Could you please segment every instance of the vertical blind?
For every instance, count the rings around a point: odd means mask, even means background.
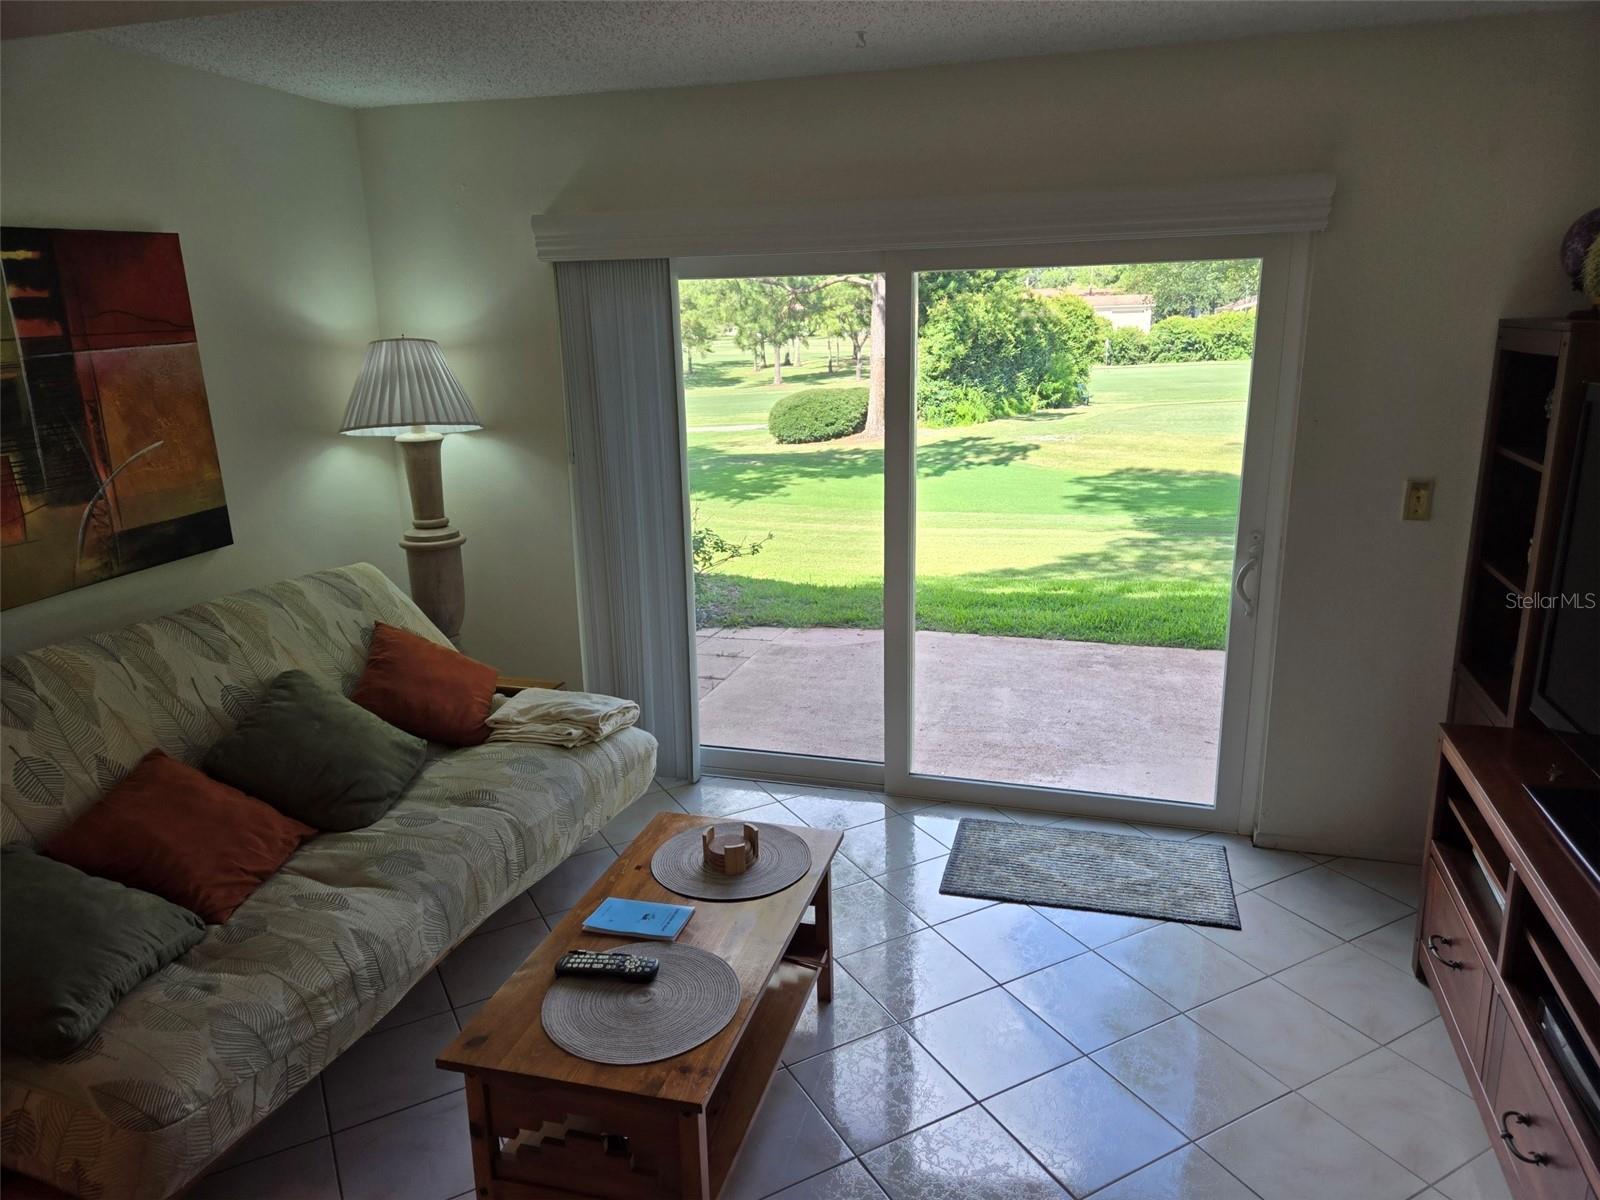
[[[668,260],[565,261],[555,264],[571,452],[586,688],[635,700],[641,708],[640,724],[659,740],[658,770],[663,776],[693,780],[699,774],[693,643],[692,579],[688,550],[687,494],[675,330],[675,294]]]

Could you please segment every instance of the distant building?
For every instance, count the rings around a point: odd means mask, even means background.
[[[1217,312],[1243,312],[1254,311],[1258,306],[1258,295],[1248,295],[1228,304],[1218,307]]]
[[[1036,288],[1034,294],[1044,297],[1073,295],[1085,301],[1098,316],[1106,318],[1113,327],[1135,327],[1146,333],[1150,331],[1153,319],[1153,296],[1149,294],[1112,292],[1093,289],[1065,288]]]

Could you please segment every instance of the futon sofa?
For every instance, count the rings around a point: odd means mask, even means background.
[[[8,1056],[0,1065],[0,1145],[6,1166],[79,1196],[126,1200],[164,1197],[186,1184],[385,1015],[434,964],[490,914],[544,875],[650,786],[657,743],[643,730],[629,729],[582,749],[492,743],[465,749],[431,747],[424,767],[395,808],[367,829],[317,835],[195,947],[126,995],[87,1043],[60,1062]],[[247,711],[277,673],[296,667],[348,693],[362,669],[375,620],[446,642],[424,615],[376,568],[361,563],[247,591],[130,627],[51,646],[0,662],[1,834],[5,843],[39,844],[71,823],[154,747],[192,764]]]

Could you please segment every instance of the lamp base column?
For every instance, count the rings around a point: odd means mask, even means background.
[[[412,600],[452,642],[458,638],[464,616],[464,575],[461,548],[465,537],[447,522],[443,509],[439,435],[418,430],[397,438],[402,450],[413,511],[413,525],[401,538],[400,547],[406,551]]]
[[[466,538],[457,531],[449,529],[451,540],[413,541],[409,532],[399,543],[406,552],[411,595],[414,602],[451,641],[457,641],[464,617],[464,575],[461,547]]]

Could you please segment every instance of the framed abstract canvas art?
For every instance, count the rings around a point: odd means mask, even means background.
[[[232,537],[178,236],[174,234],[6,227],[0,230],[0,264],[6,292],[0,339],[0,608],[9,609],[106,579],[232,544]]]

